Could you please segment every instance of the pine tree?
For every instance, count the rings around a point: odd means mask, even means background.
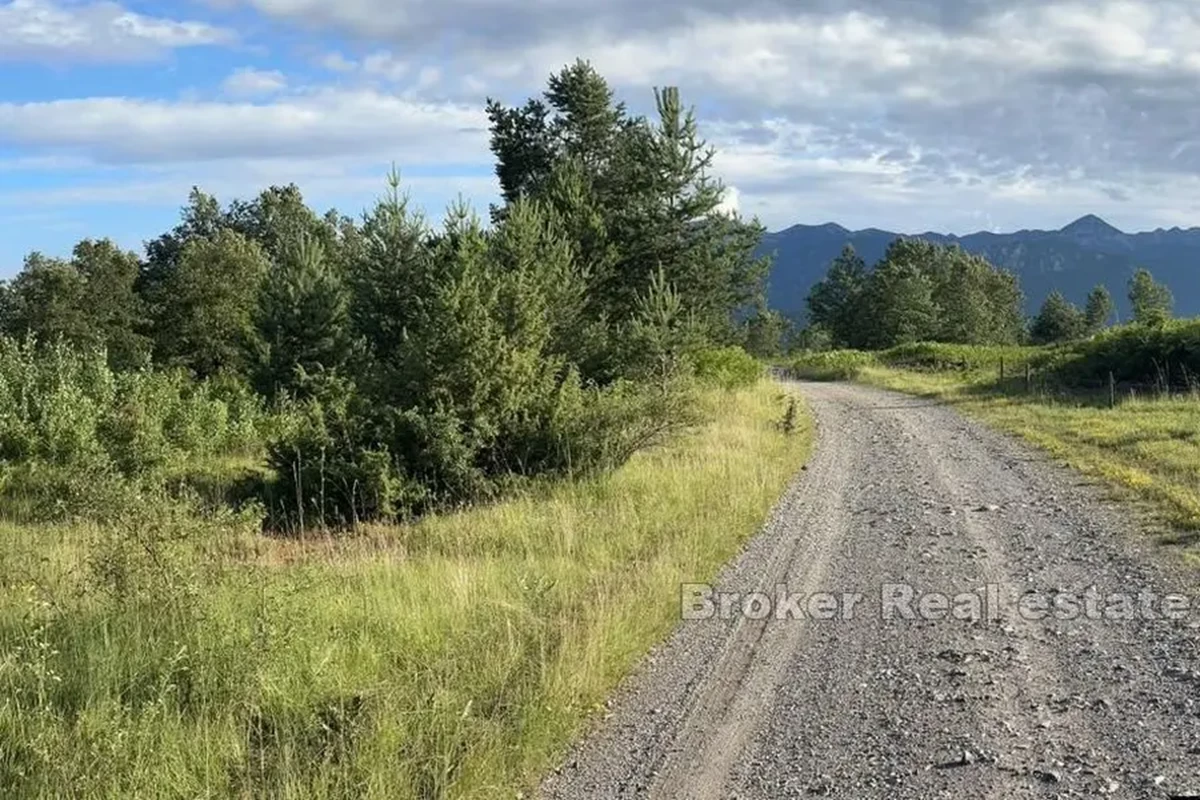
[[[788,331],[788,320],[778,312],[767,307],[765,296],[761,295],[756,299],[754,312],[745,322],[745,336],[744,347],[747,352],[762,358],[773,358],[781,353],[784,339]]]
[[[811,324],[829,335],[835,347],[889,347],[915,339],[973,344],[1004,344],[1018,342],[1023,334],[1022,295],[1014,274],[994,267],[980,256],[969,254],[957,245],[945,246],[922,240],[901,237],[891,243],[884,256],[871,273],[848,245],[831,267],[826,277],[814,286],[807,299]]]
[[[437,279],[430,251],[431,232],[422,214],[409,209],[408,196],[401,191],[399,175],[393,171],[388,180],[388,191],[365,216],[361,232],[361,241],[347,267],[347,280],[351,294],[350,312],[353,335],[365,342],[368,357],[383,370],[377,379],[393,383],[386,373],[397,369],[405,351],[406,332],[413,323],[419,310],[420,298],[427,296]]]
[[[607,83],[588,62],[578,59],[549,78],[545,99],[557,113],[550,129],[551,135],[556,140],[557,158],[578,161],[592,174],[602,174],[614,156],[623,124],[627,118],[624,103],[615,103],[613,92]]]
[[[627,331],[623,339],[627,350],[625,358],[631,377],[659,388],[663,394],[667,394],[682,365],[699,347],[704,340],[703,328],[689,312],[682,295],[670,281],[664,270],[658,270],[636,301],[636,314],[626,325]]]
[[[985,292],[988,299],[990,315],[988,324],[991,335],[983,341],[994,344],[1017,344],[1023,340],[1025,333],[1024,295],[1015,274],[1003,269],[991,267],[987,273],[985,283]]]
[[[1129,282],[1129,299],[1132,306],[1133,318],[1136,323],[1151,326],[1161,325],[1171,317],[1174,298],[1168,287],[1155,281],[1149,271],[1143,268],[1137,270]]]
[[[903,258],[894,258],[880,263],[873,272],[865,292],[865,313],[859,324],[864,329],[867,346],[878,349],[935,339],[938,327],[938,308],[933,298],[933,282],[920,266]]]
[[[1098,285],[1092,289],[1087,298],[1084,309],[1084,327],[1086,335],[1093,335],[1103,329],[1107,324],[1113,313],[1115,307],[1110,293],[1104,285]]]
[[[637,314],[638,301],[661,269],[710,338],[731,339],[736,333],[733,311],[751,302],[765,274],[766,262],[753,256],[762,234],[761,226],[719,212],[725,188],[711,177],[712,151],[699,136],[694,114],[684,107],[674,87],[656,91],[657,120],[630,117],[602,77],[587,62],[578,61],[551,77],[544,98],[511,110],[489,101],[493,151],[504,197],[510,204],[522,196],[545,201],[571,242],[582,273],[588,277],[588,314],[613,332]],[[592,342],[611,337],[591,336]],[[606,359],[588,359],[601,365]]]
[[[1048,344],[1064,342],[1079,338],[1085,331],[1085,322],[1084,317],[1077,307],[1067,301],[1060,291],[1055,290],[1047,297],[1030,327],[1030,338],[1036,344]]]
[[[301,232],[295,239],[284,246],[265,283],[257,312],[257,325],[262,348],[257,375],[258,390],[270,397],[283,390],[300,397],[305,393],[303,377],[320,372],[339,373],[351,354],[351,338],[349,324],[349,294],[340,275],[326,260],[324,246],[309,233]]]
[[[1009,344],[1019,341],[1023,326],[1021,310],[1022,299],[1014,276],[997,269],[980,256],[968,253],[959,246],[931,245],[918,261],[934,283],[933,299],[938,308],[940,326],[936,337],[939,341],[969,344]]]
[[[831,265],[826,277],[814,286],[806,299],[810,324],[818,326],[828,332],[835,347],[853,347],[862,346],[866,338],[862,319],[859,315],[864,290],[867,283],[866,265],[851,245],[847,245]]]
[[[495,170],[503,198],[507,203],[540,192],[550,174],[555,161],[555,149],[548,121],[550,110],[540,99],[530,99],[522,108],[508,108],[489,97],[485,111],[490,121],[491,149],[496,159]]]
[[[700,137],[694,111],[683,107],[678,88],[668,87],[656,92],[659,121],[650,138],[650,150],[643,163],[651,176],[657,176],[651,224],[641,231],[643,239],[633,238],[635,249],[643,241],[647,252],[653,253],[653,264],[666,270],[667,277],[678,289],[686,306],[713,338],[729,337],[732,321],[731,312],[751,302],[758,293],[770,264],[754,255],[764,231],[760,224],[720,212],[726,187],[710,174],[715,151]],[[652,262],[647,258],[642,262],[643,286]]]

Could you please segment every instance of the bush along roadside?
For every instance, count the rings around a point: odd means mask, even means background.
[[[175,228],[149,243],[144,260],[105,241],[85,240],[65,260],[31,254],[19,276],[0,287],[0,766],[6,797],[64,796],[488,798],[528,789],[625,673],[675,622],[678,583],[708,577],[752,534],[806,453],[809,426],[801,405],[788,401],[741,345],[778,339],[778,319],[744,317],[760,301],[765,263],[754,257],[762,227],[727,213],[694,119],[672,88],[657,93],[653,117],[632,117],[592,67],[579,61],[551,78],[545,96],[513,109],[491,102],[487,110],[503,199],[486,225],[461,203],[435,229],[409,204],[394,173],[385,194],[360,220],[309,209],[294,185],[225,206],[197,189]]]
[[[609,470],[695,421],[695,383],[703,379],[735,387],[757,376],[758,366],[739,346],[778,338],[777,320],[765,318],[761,300],[766,262],[754,256],[762,226],[723,211],[724,188],[711,175],[712,156],[676,89],[657,91],[654,115],[632,116],[590,65],[577,61],[550,78],[545,95],[517,108],[489,102],[487,113],[503,198],[487,225],[463,202],[451,207],[437,228],[409,203],[394,172],[383,196],[359,220],[309,209],[295,186],[275,187],[226,207],[196,189],[175,228],[149,243],[144,260],[104,240],[81,241],[68,260],[31,254],[20,274],[0,290],[0,488],[14,519],[86,518],[104,499],[86,497],[88,485],[121,482],[199,493],[213,505],[259,501],[277,531],[343,528],[493,500],[528,482]]]
[[[140,504],[105,526],[5,529],[7,582],[0,590],[0,651],[7,654],[0,676],[0,779],[9,797],[96,796],[223,796],[430,798],[488,798],[530,791],[625,674],[676,622],[679,583],[707,579],[754,533],[809,450],[811,427],[803,405],[790,402],[775,383],[760,381],[745,389],[699,389],[695,404],[707,422],[600,475],[548,484],[493,504],[397,526],[364,525],[357,538],[256,538],[253,515],[199,515],[161,502]]]

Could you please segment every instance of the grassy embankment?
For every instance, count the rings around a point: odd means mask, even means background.
[[[1003,430],[1018,435],[1084,473],[1104,480],[1123,498],[1141,501],[1169,543],[1194,546],[1200,538],[1200,397],[1187,365],[1200,351],[1194,344],[1200,325],[1180,322],[1164,333],[1149,335],[1132,328],[1116,330],[1091,342],[1059,348],[915,345],[872,354],[849,351],[803,355],[791,365],[800,375],[822,380],[852,380],[944,401]],[[1161,379],[1167,364],[1175,364],[1174,390],[1166,392]],[[1113,372],[1114,390],[1110,393],[1108,374]],[[1000,381],[1000,363],[1004,360],[1005,379]]]
[[[811,428],[802,413],[791,436],[779,432],[785,404],[779,386],[763,381],[753,389],[705,394],[710,423],[595,480],[553,485],[526,496],[401,527],[377,527],[354,539],[294,541],[266,539],[251,531],[175,540],[152,521],[135,531],[3,525],[0,608],[0,782],[5,797],[375,797],[379,798],[514,797],[533,786],[641,655],[676,622],[678,584],[712,575],[756,529],[808,453]]]

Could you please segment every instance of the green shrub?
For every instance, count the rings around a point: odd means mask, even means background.
[[[0,338],[0,490],[11,508],[37,518],[62,518],[109,506],[114,486],[124,481],[146,488],[161,486],[213,460],[261,449],[266,417],[260,401],[231,379],[197,382],[181,370],[113,372],[103,351],[82,351],[60,342],[41,345],[31,339]]]
[[[1002,362],[1007,367],[1022,367],[1027,363],[1038,365],[1045,363],[1055,351],[1051,348],[1010,345],[974,345],[922,342],[893,347],[878,354],[878,361],[888,366],[918,370],[972,370],[985,369],[998,370]]]
[[[848,380],[854,379],[862,368],[877,364],[878,360],[874,353],[855,350],[834,350],[829,351],[806,353],[798,356],[790,363],[790,371],[795,377],[821,381]]]
[[[497,426],[482,425],[445,407],[432,410],[376,408],[349,380],[332,378],[320,392],[310,387],[310,398],[292,410],[288,422],[268,446],[268,464],[276,477],[266,496],[272,526],[286,531],[317,525],[347,528],[365,520],[394,520],[430,510],[490,500],[514,484],[536,476],[585,474],[618,466],[639,450],[657,443],[668,433],[698,421],[690,378],[684,373],[672,374],[664,385],[621,380],[603,387],[583,385],[577,371],[571,369],[550,393],[531,395]]]
[[[685,374],[674,374],[664,383],[659,385],[620,381],[603,388],[584,389],[582,400],[575,414],[556,423],[556,431],[562,448],[568,456],[567,467],[571,473],[579,474],[614,468],[622,464],[638,451],[658,444],[671,433],[700,421],[691,382]]]
[[[1135,324],[1111,328],[1086,341],[1078,343],[1054,365],[1054,374],[1067,385],[1106,386],[1110,372],[1117,382],[1168,388],[1195,388],[1200,377],[1200,320],[1178,320],[1155,326]]]
[[[765,369],[762,363],[739,346],[731,346],[723,348],[710,348],[702,350],[695,356],[696,374],[701,380],[728,390],[732,390],[752,385],[764,375]]]
[[[57,464],[80,463],[93,464],[103,457],[103,447],[94,434],[104,409],[114,398],[114,381],[101,353],[81,354],[61,342],[40,348],[32,338],[21,341],[0,337],[0,461],[13,462],[34,459]]]
[[[275,475],[275,482],[267,488],[265,499],[271,525],[277,529],[299,530],[312,525],[346,527],[367,519],[391,518],[420,499],[419,489],[406,479],[385,444],[380,443],[368,409],[352,382],[331,376],[319,384],[310,385],[308,398],[289,412],[288,419],[268,445],[268,463]]]

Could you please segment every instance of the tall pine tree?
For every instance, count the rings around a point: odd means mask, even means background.
[[[1084,311],[1084,324],[1085,332],[1089,335],[1093,335],[1103,329],[1108,323],[1115,309],[1114,303],[1110,293],[1104,285],[1097,285],[1090,292],[1086,300]]]
[[[1174,299],[1168,287],[1154,280],[1150,272],[1143,268],[1137,270],[1129,282],[1129,298],[1133,311],[1134,322],[1151,326],[1161,325],[1171,318]]]
[[[301,231],[293,241],[284,244],[267,277],[257,310],[258,342],[261,348],[256,378],[259,390],[269,397],[283,390],[294,396],[305,395],[305,377],[321,373],[339,373],[350,357],[352,340],[349,322],[349,293],[339,272],[326,259],[324,245],[309,233]]]
[[[827,331],[835,347],[865,347],[867,336],[864,320],[860,318],[863,296],[868,277],[865,263],[852,246],[846,245],[831,265],[825,277],[812,288],[806,299],[810,323]]]
[[[683,106],[677,89],[656,90],[657,120],[631,117],[604,80],[589,64],[580,60],[551,77],[543,98],[512,109],[490,100],[488,108],[497,172],[506,201],[527,197],[546,202],[571,241],[583,274],[587,275],[589,315],[614,332],[638,314],[638,301],[661,272],[710,339],[729,340],[737,336],[734,312],[753,301],[767,265],[753,255],[763,232],[760,226],[720,212],[725,188],[711,176],[712,152],[700,137],[694,114]],[[614,375],[601,367],[590,377],[608,379]]]
[[[1085,332],[1085,322],[1084,317],[1077,307],[1067,301],[1060,291],[1055,290],[1047,297],[1030,327],[1030,339],[1037,344],[1047,344],[1064,342],[1079,338]]]

